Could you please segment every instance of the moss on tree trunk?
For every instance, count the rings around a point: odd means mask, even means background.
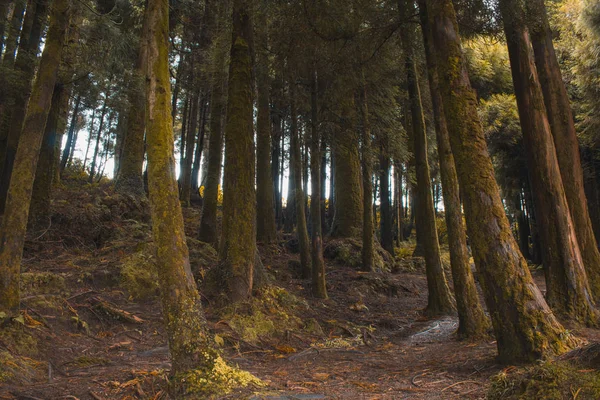
[[[538,221],[543,252],[542,256],[546,274],[547,291],[546,296],[548,303],[559,316],[592,325],[597,324],[597,313],[592,297],[562,181],[555,148],[544,105],[541,88],[533,58],[529,37],[524,18],[524,8],[520,0],[501,0],[500,5],[507,42],[515,91],[525,146],[534,202]]]
[[[489,324],[479,300],[474,278],[470,266],[466,238],[466,230],[463,220],[458,180],[455,163],[450,144],[449,135],[444,113],[435,61],[435,52],[433,45],[430,28],[427,22],[427,17],[425,1],[421,0],[419,2],[427,65],[427,69],[432,103],[438,148],[439,163],[443,194],[446,224],[448,232],[448,242],[450,254],[450,260],[459,320],[458,334],[463,337],[478,338],[486,335]]]
[[[70,0],[57,0],[53,3],[50,25],[37,76],[34,83],[28,108],[25,114],[25,119],[16,153],[13,172],[9,187],[4,218],[0,230],[0,310],[10,315],[17,315],[20,301],[19,290],[19,275],[35,173],[47,119],[49,113],[69,21]]]
[[[405,71],[407,75],[407,87],[410,110],[410,128],[406,130],[412,135],[414,146],[413,151],[415,162],[418,196],[418,216],[417,223],[423,246],[428,286],[428,304],[425,312],[432,314],[444,314],[454,311],[453,301],[441,261],[431,186],[431,181],[427,153],[427,142],[425,122],[422,107],[416,64],[413,47],[416,39],[416,32],[413,26],[405,24],[402,30],[402,39],[405,62]],[[414,0],[403,0],[400,6],[402,18],[407,18],[415,12]]]
[[[576,341],[558,322],[532,279],[526,262],[520,253],[506,216],[477,110],[477,98],[471,86],[463,56],[455,12],[451,0],[427,0],[428,20],[432,30],[443,105],[462,194],[469,236],[487,307],[490,313],[501,361],[508,363],[531,362],[550,355],[561,353],[576,345]]]
[[[230,299],[235,302],[245,300],[252,295],[254,259],[256,244],[256,209],[253,111],[252,40],[252,27],[250,17],[250,0],[234,0],[233,13],[233,27],[229,75],[227,117],[225,129],[225,158],[222,236],[220,247],[220,261],[227,277],[227,286]]]

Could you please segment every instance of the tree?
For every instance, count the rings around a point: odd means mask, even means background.
[[[427,153],[427,142],[425,122],[422,107],[415,56],[413,47],[415,42],[415,29],[405,24],[402,33],[402,44],[405,60],[405,69],[407,76],[407,86],[410,116],[410,128],[406,128],[413,138],[415,163],[417,180],[418,200],[417,228],[422,238],[428,286],[428,305],[426,311],[431,314],[442,314],[454,311],[453,300],[446,279],[444,270],[441,262],[431,187],[431,181]],[[414,14],[414,0],[405,0],[400,5],[402,19]]]
[[[270,80],[269,71],[270,65],[268,55],[267,19],[264,11],[259,14],[261,27],[257,27],[257,55],[256,78],[258,96],[257,103],[257,174],[256,178],[257,196],[257,240],[266,244],[273,243],[276,239],[274,192],[273,178],[271,164],[271,116],[269,99],[270,95]]]
[[[554,48],[550,26],[545,5],[543,0],[530,0],[525,3],[528,15],[528,23],[540,85],[542,90],[548,118],[554,142],[564,188],[571,216],[585,268],[592,288],[592,292],[597,302],[600,297],[600,255],[591,222],[584,190],[583,177],[578,141],[572,109]]]
[[[424,0],[420,0],[420,12],[424,44],[426,56],[428,77],[434,117],[443,194],[446,224],[448,232],[448,242],[450,254],[450,260],[459,320],[458,334],[465,337],[474,338],[485,336],[488,327],[488,323],[479,299],[469,261],[466,237],[466,230],[463,220],[458,180],[455,163],[450,144],[449,136],[439,86],[439,80],[435,62],[435,52],[429,27],[427,23],[426,6]]]
[[[523,18],[525,10],[519,0],[504,0],[499,3],[504,25],[512,70],[513,80],[525,145],[534,201],[539,223],[544,227],[540,231],[547,285],[547,301],[558,315],[589,324],[596,324],[597,317],[575,231],[562,182],[555,148],[543,101],[543,97],[536,69],[530,49],[529,35]]]
[[[372,164],[373,162],[371,133],[369,117],[367,91],[364,82],[364,71],[363,74],[363,91],[360,98],[360,104],[362,120],[362,157],[363,211],[362,262],[362,270],[371,272],[374,268],[374,242],[373,235],[374,231],[373,212],[373,190],[372,183],[373,169]]]
[[[477,111],[477,98],[471,87],[464,59],[454,8],[450,0],[426,0],[428,21],[432,34],[444,111],[447,121],[451,147],[455,158],[459,181],[462,193],[468,232],[486,303],[491,316],[500,359],[508,363],[533,361],[545,356],[563,352],[576,345],[576,340],[565,330],[552,313],[531,277],[526,261],[519,252],[517,243],[512,235],[502,202]]]
[[[256,196],[254,184],[255,172],[253,117],[252,26],[250,18],[251,0],[234,0],[232,17],[233,23],[229,76],[227,111],[227,120],[225,128],[225,158],[223,215],[222,232],[219,256],[222,270],[226,271],[228,293],[231,300],[235,302],[245,300],[251,296],[253,285],[253,274],[256,246]]]
[[[32,89],[31,100],[27,109],[14,164],[13,173],[9,186],[4,219],[0,228],[0,311],[14,317],[18,312],[20,301],[19,289],[20,277],[20,270],[35,173],[47,118],[49,113],[68,26],[70,4],[69,0],[55,0],[52,6],[50,25],[38,72]]]

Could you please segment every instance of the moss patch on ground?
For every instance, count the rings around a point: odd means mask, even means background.
[[[342,239],[336,239],[329,242],[325,247],[323,255],[327,258],[332,260],[339,264],[358,269],[362,268],[362,240],[353,238],[346,238]],[[394,262],[393,256],[383,249],[379,243],[374,242],[374,269],[381,271],[389,271],[393,268]]]
[[[306,303],[282,288],[275,286],[266,286],[258,291],[254,297],[248,302],[225,307],[220,312],[221,316],[238,336],[242,340],[249,343],[256,343],[263,339],[278,337],[285,334],[283,327],[290,329],[302,327],[302,320],[295,314],[300,307],[307,307]]]
[[[550,400],[573,399],[600,399],[600,370],[592,369],[574,362],[562,360],[557,361],[545,362],[531,368],[508,368],[493,377],[491,386],[488,395],[488,399],[493,400],[541,399]]]

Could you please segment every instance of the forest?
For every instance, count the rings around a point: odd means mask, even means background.
[[[0,0],[0,399],[41,400],[228,399],[279,400],[306,399],[600,399],[600,1],[591,0]]]

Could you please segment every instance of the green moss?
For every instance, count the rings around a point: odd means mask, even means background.
[[[37,295],[42,294],[63,294],[67,292],[65,281],[63,275],[49,272],[26,272],[21,274],[21,280],[20,284],[23,295],[29,295],[33,294]]]
[[[159,286],[154,257],[144,252],[137,252],[127,257],[123,262],[121,268],[121,286],[126,289],[131,297],[135,299],[144,299],[157,295]]]
[[[47,370],[47,364],[27,357],[17,356],[3,350],[0,350],[0,383],[27,384],[37,381],[41,381],[46,377],[45,373]]]
[[[29,328],[22,323],[17,322],[18,319],[7,323],[0,329],[0,342],[13,353],[21,355],[32,356],[36,355],[38,352],[36,337],[32,333],[32,328]]]
[[[512,372],[505,370],[493,377],[491,386],[488,393],[488,399],[492,400],[509,399],[538,399],[557,400],[574,398],[581,399],[600,399],[600,374],[599,370],[581,369],[576,365],[565,361],[543,363],[531,369],[520,369]]]
[[[202,369],[194,369],[179,374],[174,377],[175,384],[180,385],[183,389],[184,394],[187,398],[200,399],[214,398],[231,393],[235,389],[247,387],[252,385],[259,387],[264,386],[263,382],[250,373],[231,366],[224,361],[220,356],[215,356],[209,367]],[[205,356],[212,358],[212,353]]]
[[[284,334],[282,327],[293,329],[302,325],[301,320],[294,313],[298,307],[307,307],[306,303],[296,297],[280,287],[272,286],[267,286],[258,292],[254,298],[248,302],[228,307],[222,310],[222,316],[241,339],[242,340],[251,343],[256,343],[262,338],[268,338]]]

